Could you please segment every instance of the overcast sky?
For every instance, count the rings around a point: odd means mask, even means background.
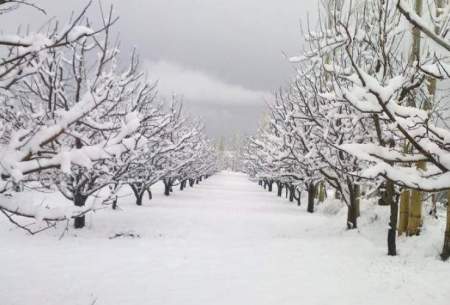
[[[159,80],[159,92],[162,97],[176,94],[184,97],[186,108],[194,115],[204,119],[208,133],[216,138],[223,135],[228,136],[238,131],[244,134],[254,132],[260,119],[265,102],[276,88],[283,85],[292,77],[293,69],[284,57],[283,52],[289,55],[296,55],[301,48],[300,22],[306,18],[307,14],[315,11],[318,1],[306,0],[128,0],[103,0],[104,5],[113,4],[120,19],[115,26],[115,31],[120,34],[123,52],[128,52],[131,47],[137,47],[144,65],[152,79]],[[2,17],[2,30],[8,31],[20,24],[30,24],[32,28],[36,28],[49,18],[54,17],[62,21],[67,20],[73,10],[78,11],[86,4],[87,0],[41,0],[36,2],[48,12],[46,17],[30,9],[24,8]],[[94,5],[91,10],[91,19],[97,16],[98,6]]]

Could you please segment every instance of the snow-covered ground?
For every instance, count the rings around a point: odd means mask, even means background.
[[[134,206],[132,197],[122,199],[120,211],[102,210],[89,217],[89,227],[80,231],[70,230],[61,240],[62,226],[35,236],[29,236],[12,226],[2,217],[0,221],[0,305],[90,305],[129,305],[133,304],[178,305],[220,304],[227,305],[282,305],[287,304],[360,305],[450,305],[450,264],[439,261],[438,256],[442,234],[442,225],[427,222],[423,236],[399,241],[400,256],[396,257],[385,256],[386,208],[371,206],[363,209],[360,230],[348,231],[344,229],[345,210],[331,216],[330,209],[320,208],[315,215],[307,214],[304,207],[298,207],[265,191],[242,175],[224,172],[209,179],[194,188],[181,192],[177,190],[168,199],[161,195],[162,190],[154,190],[154,199],[141,207]],[[119,232],[133,232],[141,238],[108,238]]]

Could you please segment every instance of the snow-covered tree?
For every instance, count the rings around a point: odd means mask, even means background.
[[[98,30],[90,28],[85,18],[89,4],[73,21],[60,31],[57,22],[48,33],[37,33],[25,36],[17,35],[2,37],[0,45],[5,48],[2,52],[9,55],[1,61],[1,98],[0,105],[3,114],[1,120],[1,172],[2,178],[1,193],[8,191],[12,185],[21,183],[24,178],[31,174],[39,175],[51,172],[64,194],[71,198],[75,204],[75,208],[54,209],[11,200],[0,202],[2,211],[28,217],[38,217],[45,220],[59,220],[71,217],[77,218],[81,227],[83,216],[92,207],[84,207],[85,198],[107,183],[104,179],[108,160],[117,156],[128,149],[127,138],[139,128],[139,120],[137,112],[129,111],[128,99],[132,85],[139,77],[136,72],[134,62],[126,70],[119,68],[116,58],[118,53],[117,48],[109,46],[109,29],[115,20],[112,16],[112,10],[107,16],[103,16],[103,25]]]
[[[280,93],[269,109],[272,117],[269,127],[264,128],[247,146],[246,167],[251,176],[269,180],[276,180],[286,174],[286,169],[291,170],[309,185],[311,194],[316,193],[312,189],[321,181],[334,188],[349,208],[347,223],[349,228],[355,227],[358,210],[358,196],[360,185],[374,189],[383,184],[381,198],[391,209],[390,228],[388,234],[389,255],[396,255],[395,241],[398,213],[398,202],[402,189],[435,192],[449,189],[448,139],[449,131],[438,124],[443,115],[435,96],[435,80],[446,78],[448,74],[446,69],[448,57],[445,38],[448,14],[442,1],[430,3],[430,12],[427,20],[417,15],[408,1],[380,0],[370,0],[358,2],[334,0],[327,2],[315,32],[310,25],[305,35],[306,47],[302,55],[290,59],[297,65],[298,74],[292,85]],[[430,38],[412,58],[410,42],[416,43],[417,31],[411,31],[407,19]]]
[[[61,31],[57,22],[48,33],[38,33],[24,36],[18,35],[0,37],[0,46],[7,55],[0,63],[0,137],[1,193],[7,194],[27,181],[33,185],[45,180],[47,187],[58,189],[75,206],[38,205],[18,200],[0,200],[0,210],[12,220],[14,215],[36,218],[48,222],[74,218],[76,229],[85,226],[85,214],[96,208],[94,199],[88,203],[89,198],[100,191],[110,190],[110,194],[103,194],[108,200],[114,197],[120,187],[125,184],[131,185],[135,192],[138,204],[142,203],[142,194],[153,184],[161,179],[175,181],[179,172],[187,172],[188,165],[197,178],[210,173],[215,160],[210,157],[206,138],[197,125],[190,122],[181,115],[181,108],[173,107],[166,112],[155,100],[155,84],[149,83],[140,68],[137,55],[133,51],[128,62],[123,63],[117,43],[112,43],[110,27],[116,22],[111,9],[107,14],[101,14],[102,25],[97,29],[91,27],[85,16],[90,4]],[[203,158],[209,162],[200,166],[196,158]]]

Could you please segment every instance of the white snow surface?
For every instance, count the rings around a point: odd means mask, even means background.
[[[182,193],[176,189],[171,197],[163,197],[160,186],[153,188],[154,198],[140,207],[134,205],[132,197],[121,198],[119,211],[101,210],[88,217],[88,227],[78,231],[72,229],[59,240],[63,226],[32,237],[17,229],[4,218],[0,218],[0,258],[2,265],[0,276],[0,304],[5,305],[98,305],[129,305],[146,304],[169,305],[253,305],[288,305],[292,304],[319,305],[380,305],[448,305],[450,298],[450,264],[441,262],[438,258],[443,236],[442,223],[426,217],[422,236],[398,240],[400,255],[396,257],[387,257],[385,242],[389,209],[366,203],[362,208],[359,230],[345,231],[345,207],[334,204],[333,214],[319,206],[316,214],[306,214],[304,206],[298,207],[265,191],[241,174],[223,172]],[[141,238],[108,238],[118,232],[133,232]]]

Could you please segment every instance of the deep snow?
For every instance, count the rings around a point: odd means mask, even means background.
[[[0,305],[86,305],[90,304],[119,305],[144,304],[169,305],[210,304],[237,305],[292,304],[351,305],[355,304],[376,305],[450,305],[450,264],[438,261],[442,224],[428,221],[423,236],[399,241],[400,256],[396,257],[385,256],[386,207],[363,206],[360,230],[345,231],[345,210],[318,207],[318,213],[312,215],[305,212],[304,206],[298,207],[265,191],[247,179],[245,175],[223,172],[184,192],[176,191],[166,199],[160,189],[154,189],[154,199],[141,207],[134,206],[132,197],[121,198],[121,211],[101,210],[88,218],[89,227],[79,231],[71,230],[59,239],[64,226],[31,237],[16,229],[3,218],[0,219]],[[125,231],[139,234],[140,238],[108,238],[116,233]],[[332,216],[329,211],[338,211]]]

